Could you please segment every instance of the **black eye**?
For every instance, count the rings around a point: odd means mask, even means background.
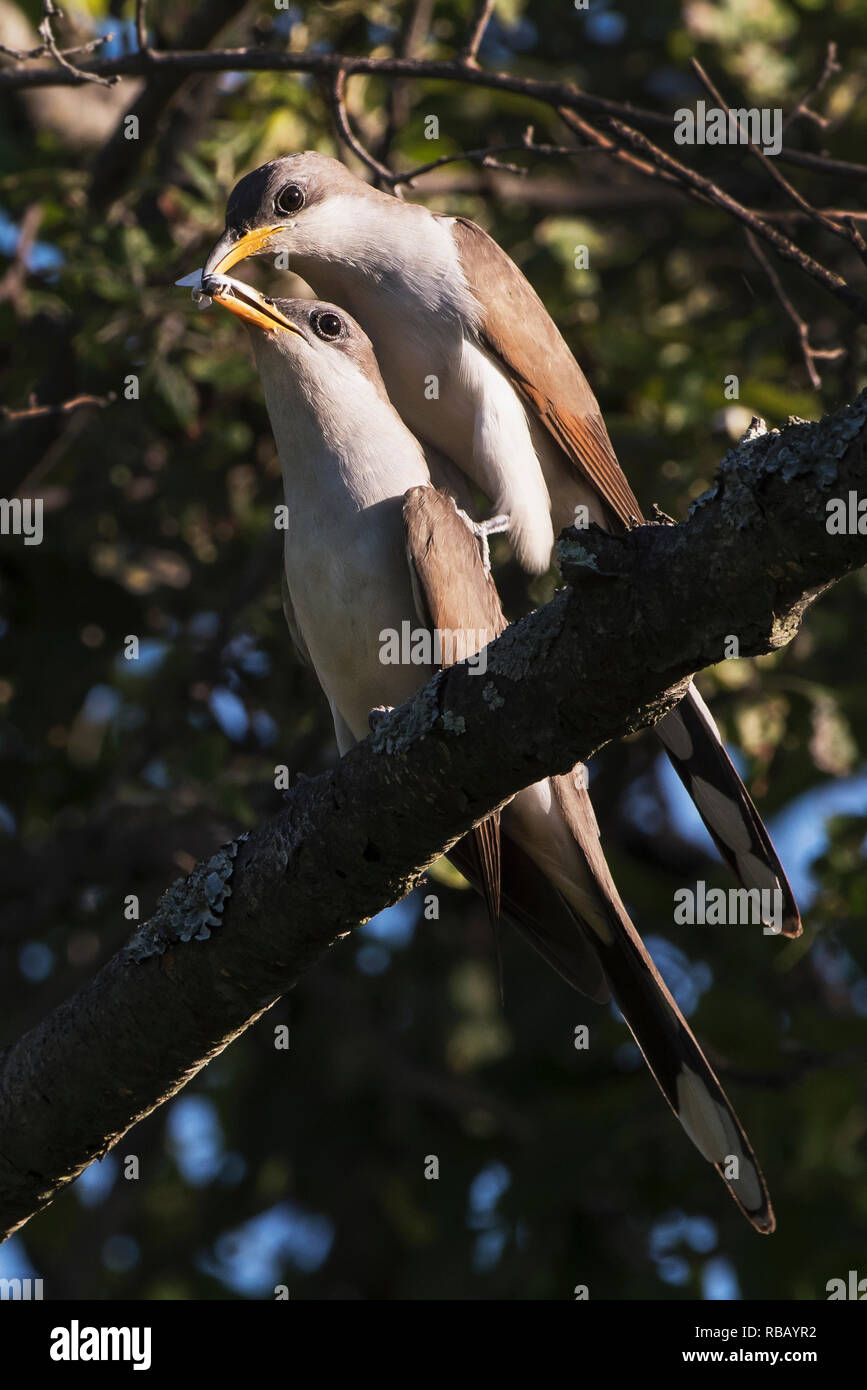
[[[311,324],[318,337],[331,342],[341,336],[343,326],[340,317],[335,313],[327,311],[317,311],[311,317]]]
[[[289,215],[295,214],[304,206],[305,198],[302,190],[297,184],[288,184],[278,193],[275,199],[275,207],[277,211]]]

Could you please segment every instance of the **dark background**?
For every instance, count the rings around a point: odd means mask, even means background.
[[[579,1283],[595,1298],[824,1298],[828,1279],[867,1272],[867,985],[864,944],[867,720],[863,574],[823,598],[787,651],[753,662],[727,661],[699,680],[776,840],[806,913],[803,939],[778,943],[754,928],[674,927],[673,893],[699,878],[728,887],[714,854],[648,736],[608,749],[594,762],[592,786],[608,855],[626,901],[735,1102],[765,1169],[780,1225],[771,1239],[756,1236],[669,1115],[619,1019],[575,995],[507,929],[503,932],[504,1008],[484,908],[445,865],[434,877],[440,920],[424,921],[418,896],[346,939],[276,1008],[0,1251],[0,1276],[41,1275],[47,1298],[268,1298],[284,1283],[294,1298],[569,1299]],[[222,224],[225,195],[242,172],[283,152],[312,147],[336,154],[326,98],[313,79],[265,73],[194,76],[104,188],[91,175],[136,87],[45,89],[0,98],[0,323],[6,406],[116,393],[107,406],[5,421],[0,490],[45,498],[44,543],[0,542],[0,1044],[14,1039],[82,983],[128,936],[124,899],[136,894],[144,920],[167,885],[220,843],[279,808],[275,765],[312,775],[334,763],[328,706],[293,655],[281,611],[273,507],[282,500],[279,468],[244,331],[229,315],[199,313],[172,281],[197,267]],[[794,329],[735,223],[588,150],[569,160],[516,156],[527,177],[460,163],[421,179],[410,196],[483,223],[530,277],[583,363],[637,495],[680,518],[755,412],[774,424],[848,400],[864,381],[865,339],[835,301],[794,271],[777,267],[817,347],[846,349],[811,388]],[[763,0],[762,5],[593,1],[592,10],[511,0],[499,5],[480,57],[485,66],[573,81],[597,94],[671,112],[703,95],[688,65],[697,54],[736,104],[792,107],[820,71],[829,37],[837,39],[842,69],[815,104],[831,124],[796,121],[787,142],[858,161],[867,142],[865,9],[855,0]],[[484,144],[571,138],[548,107],[470,86],[356,79],[349,110],[361,137],[401,168]],[[342,0],[280,12],[265,4],[240,7],[219,42],[392,53],[406,7]],[[754,207],[792,207],[742,151],[681,151]],[[419,53],[449,58],[462,41],[471,7],[437,0]],[[93,2],[71,12],[82,36],[115,31],[108,55],[132,43],[131,6]],[[865,271],[841,241],[792,218],[778,225],[863,287]],[[818,206],[862,209],[865,183],[786,170]],[[0,43],[33,47],[39,6],[0,0]],[[554,574],[527,590],[498,542],[501,582],[513,614],[553,591]],[[196,7],[159,0],[150,9],[151,37],[170,47]],[[275,289],[279,277],[265,265],[241,272]],[[574,1050],[574,1028],[590,1025],[590,1050]],[[590,247],[590,270],[573,269],[574,247]],[[273,1047],[278,1023],[290,1024],[290,1050]],[[140,400],[124,400],[124,377],[139,376]],[[439,116],[440,140],[423,139],[426,115]],[[138,663],[122,655],[128,634],[141,639]],[[124,1180],[125,1156],[139,1156],[140,1179]],[[739,400],[725,399],[723,382],[739,376]],[[423,1177],[428,1155],[439,1157],[438,1181]]]

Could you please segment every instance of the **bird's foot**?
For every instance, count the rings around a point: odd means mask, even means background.
[[[490,562],[489,539],[491,535],[501,534],[508,531],[510,524],[510,517],[505,514],[499,514],[481,522],[469,521],[473,532],[479,542],[486,574],[490,572],[491,567]]]

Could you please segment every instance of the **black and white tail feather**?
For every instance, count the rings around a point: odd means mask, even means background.
[[[502,913],[569,984],[600,1004],[614,999],[663,1095],[696,1149],[715,1167],[738,1207],[759,1233],[771,1233],[776,1226],[769,1193],[754,1150],[725,1092],[631,921],[615,887],[601,849],[594,813],[586,790],[576,786],[572,775],[551,778],[552,790],[594,886],[594,913],[578,910],[579,896],[572,901],[505,832],[502,847]],[[449,855],[472,882],[476,880],[472,855],[466,840],[453,848]]]
[[[763,923],[786,937],[798,937],[803,929],[794,895],[764,824],[730,758],[709,709],[694,684],[677,707],[654,727],[674,768],[695,805],[718,850],[739,885],[749,891],[758,890]]]

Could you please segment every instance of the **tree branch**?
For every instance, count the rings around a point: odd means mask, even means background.
[[[867,489],[867,390],[855,402],[817,423],[795,422],[767,434],[759,422],[725,459],[713,485],[679,526],[649,525],[622,535],[573,530],[561,543],[562,568],[569,586],[490,645],[485,675],[454,665],[379,723],[375,734],[349,752],[332,772],[296,786],[278,817],[225,848],[162,896],[154,917],[84,988],[5,1052],[0,1063],[0,1232],[12,1233],[135,1123],[175,1093],[295,982],[337,938],[405,894],[443,850],[523,786],[586,758],[606,742],[653,722],[674,706],[690,673],[721,659],[727,637],[737,633],[744,657],[777,649],[793,638],[806,607],[823,589],[867,561],[867,533],[829,534],[826,503]]]

